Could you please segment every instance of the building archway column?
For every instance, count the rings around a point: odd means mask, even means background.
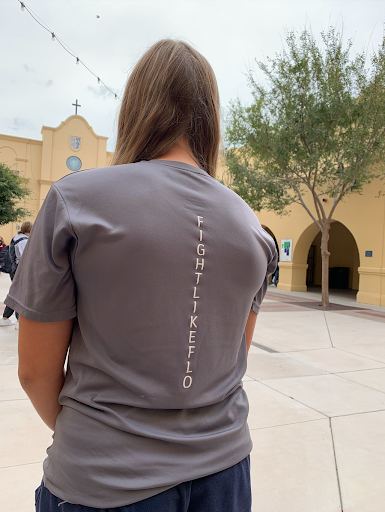
[[[287,262],[283,262],[279,261],[279,279],[277,288],[281,290],[288,291],[297,291],[302,292],[307,291],[306,280],[306,275],[308,264]]]
[[[357,294],[357,302],[374,305],[385,306],[385,268],[367,267],[359,267],[358,270],[360,278],[359,281],[359,290]]]

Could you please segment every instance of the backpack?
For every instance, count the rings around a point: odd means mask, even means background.
[[[16,241],[12,240],[9,246],[4,247],[0,253],[0,263],[1,271],[5,273],[9,273],[12,280],[17,270],[15,247],[19,242],[29,238],[26,236],[20,238]]]
[[[4,246],[0,253],[0,271],[6,273],[10,274],[11,272],[11,263],[9,255],[9,246]]]

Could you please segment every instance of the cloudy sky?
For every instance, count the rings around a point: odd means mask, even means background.
[[[129,72],[141,54],[154,42],[162,38],[181,38],[193,44],[212,64],[218,80],[222,106],[225,111],[230,99],[238,96],[246,103],[251,100],[244,72],[253,65],[254,59],[263,60],[282,49],[286,30],[300,30],[306,25],[318,34],[331,25],[344,29],[345,37],[354,39],[354,52],[364,49],[370,53],[379,46],[384,33],[385,4],[382,0],[124,0],[24,0],[25,4],[70,47],[72,51],[114,91],[121,96]],[[43,125],[55,127],[74,112],[72,105],[77,98],[81,106],[78,112],[87,119],[97,134],[109,137],[108,150],[114,150],[115,129],[119,103],[82,65],[76,65],[74,59],[25,11],[21,11],[19,0],[0,0],[0,133],[41,140],[40,130]]]

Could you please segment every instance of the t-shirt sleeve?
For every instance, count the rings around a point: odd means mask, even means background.
[[[75,284],[71,264],[77,243],[77,239],[72,227],[65,202],[56,187],[53,184],[38,214],[9,292],[4,302],[22,316],[28,319],[43,322],[50,322],[70,319],[76,316]]]
[[[265,253],[267,256],[267,269],[265,278],[260,289],[259,289],[252,302],[251,310],[258,314],[260,310],[261,304],[265,296],[267,289],[270,275],[273,274],[277,267],[278,259],[278,253],[275,244],[274,240],[265,232],[263,232],[263,240],[265,247]]]

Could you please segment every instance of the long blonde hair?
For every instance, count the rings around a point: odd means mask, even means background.
[[[218,88],[214,73],[208,61],[198,52],[185,42],[166,39],[157,42],[144,54],[134,68],[127,82],[119,115],[116,148],[111,164],[117,165],[159,158],[169,151],[181,137],[184,137],[192,154],[198,165],[215,178],[220,138],[220,109]]]

